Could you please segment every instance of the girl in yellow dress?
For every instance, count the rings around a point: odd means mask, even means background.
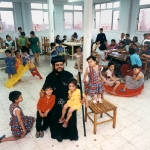
[[[80,109],[81,105],[82,105],[80,101],[81,99],[80,90],[76,87],[78,87],[77,80],[73,78],[69,80],[68,84],[69,90],[68,92],[69,96],[68,95],[69,100],[67,102],[64,106],[62,110],[62,115],[60,119],[59,118],[59,123],[63,123],[63,125],[61,125],[65,128],[67,127],[69,119],[71,118],[73,111],[78,110]],[[85,106],[88,107],[88,102],[85,95],[83,93],[83,96],[85,100]],[[65,117],[66,111],[69,106],[69,109],[67,114],[67,118],[65,120]]]

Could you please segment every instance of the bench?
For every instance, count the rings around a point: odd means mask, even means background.
[[[113,128],[115,128],[116,124],[116,119],[117,107],[113,104],[103,98],[102,97],[103,103],[99,103],[95,104],[91,101],[93,100],[90,100],[88,101],[89,105],[90,112],[89,113],[87,108],[85,108],[85,122],[87,122],[87,117],[91,120],[94,125],[93,133],[96,134],[96,130],[97,126],[98,125],[112,121],[113,121]],[[103,115],[103,113],[104,113],[110,117],[111,119],[105,121],[97,122],[97,115],[100,114],[101,119]],[[109,111],[113,111],[113,116],[112,116],[109,114],[108,113]],[[94,112],[94,121],[89,114],[93,114]]]

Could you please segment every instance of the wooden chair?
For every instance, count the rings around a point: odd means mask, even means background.
[[[143,71],[144,75],[148,81],[149,76],[148,63],[149,61],[150,63],[150,60],[149,59],[144,57],[140,57],[141,61],[142,61]]]
[[[21,50],[21,47],[20,47],[18,38],[15,37],[15,42],[17,50]]]
[[[90,111],[89,112],[87,108],[85,108],[85,122],[87,122],[87,117],[91,120],[94,126],[93,127],[93,133],[96,134],[97,126],[98,125],[105,123],[110,122],[112,121],[113,123],[112,127],[115,128],[116,126],[116,118],[117,110],[117,106],[116,106],[103,98],[102,97],[103,103],[99,103],[95,104],[91,101],[93,100],[89,100],[89,102],[88,100],[89,106]],[[98,120],[97,115],[101,114],[100,115],[101,119],[102,118],[104,113],[111,118],[111,119],[99,122],[98,122],[97,118]],[[113,111],[113,116],[108,113],[109,111]],[[92,118],[90,114],[94,114],[94,119]]]
[[[5,40],[2,40],[4,39],[0,37],[0,49],[6,49],[5,42]]]

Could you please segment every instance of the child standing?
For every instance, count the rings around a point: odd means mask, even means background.
[[[62,110],[62,115],[60,119],[59,118],[59,123],[63,123],[62,127],[63,126],[65,129],[68,125],[68,122],[71,117],[73,112],[76,110],[80,110],[81,105],[82,105],[80,101],[81,100],[81,96],[80,91],[77,87],[78,86],[77,84],[77,80],[73,78],[71,79],[70,79],[68,83],[69,89],[68,93],[69,95],[68,97],[69,99],[65,105],[64,106]],[[86,107],[88,107],[88,103],[85,95],[82,96],[85,98],[86,102],[85,101]],[[68,109],[69,106],[68,115],[67,113],[67,118],[65,119],[66,110]]]
[[[86,94],[90,96],[91,96],[91,97],[93,101],[93,103],[95,103],[96,104],[98,100],[101,104],[102,103],[101,96],[104,92],[104,86],[101,80],[102,79],[104,78],[101,73],[101,68],[98,64],[97,66],[96,57],[92,56],[89,56],[87,59],[89,65],[90,66],[86,68],[86,71],[84,75],[83,82],[86,83]],[[94,97],[95,93],[97,96],[97,101]],[[88,77],[88,81],[86,81],[87,75]]]
[[[15,65],[16,61],[14,57],[11,56],[11,51],[10,50],[6,50],[5,53],[7,57],[6,59],[5,57],[6,68],[5,73],[9,74],[8,75],[8,79],[10,79],[12,75],[14,75],[16,72]]]
[[[120,79],[115,77],[114,72],[114,68],[115,66],[113,62],[109,62],[108,65],[109,69],[105,72],[106,76],[105,84],[111,87],[114,86],[112,92],[112,94],[116,94],[115,91],[120,84]]]
[[[26,50],[29,56],[29,49],[27,47],[27,38],[25,36],[25,32],[21,32],[21,37],[19,39],[19,44],[21,47],[22,52],[24,50]]]
[[[15,65],[16,71],[22,63],[22,60],[21,55],[19,50],[16,50],[15,53],[16,58],[15,56],[16,61]]]
[[[135,89],[137,89],[141,87],[144,83],[144,76],[142,72],[141,73],[140,68],[138,65],[134,65],[132,66],[133,72],[133,76],[128,76],[128,74],[125,78],[125,85],[123,89],[121,89],[121,92],[125,92],[127,88],[128,89],[132,89],[130,90]]]
[[[7,50],[8,48],[11,52],[12,56],[14,56],[14,51],[15,43],[14,42],[9,35],[6,35],[6,39],[5,44]]]
[[[43,89],[45,93],[44,97],[41,97],[39,100],[37,104],[37,112],[36,127],[36,138],[42,137],[41,138],[45,135],[44,134],[43,130],[45,130],[47,128],[50,117],[50,114],[53,107],[55,103],[55,95],[52,94],[53,91],[52,86],[51,86],[47,84],[45,84],[42,89]],[[41,124],[43,120],[43,127]]]
[[[34,121],[35,123],[35,118],[31,116],[25,116],[22,111],[23,110],[19,107],[19,103],[23,101],[23,99],[22,95],[20,91],[13,91],[11,92],[10,92],[9,96],[9,100],[13,102],[12,103],[9,108],[11,117],[10,120],[10,124],[9,124],[11,127],[12,134],[13,136],[6,138],[5,135],[2,136],[0,140],[0,143],[3,142],[9,141],[13,141],[18,140],[24,138],[27,133],[30,132],[31,127],[32,128]]]

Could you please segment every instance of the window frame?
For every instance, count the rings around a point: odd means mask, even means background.
[[[16,33],[16,19],[14,11],[14,8],[13,1],[12,4],[13,7],[11,8],[0,7],[0,11],[11,11],[13,15],[14,23],[14,31],[4,31],[2,30],[1,34],[3,34],[4,32],[4,34],[9,32],[14,33]],[[0,17],[0,19],[1,19],[1,18]]]
[[[150,31],[138,31],[138,27],[139,21],[140,11],[141,9],[145,9],[150,8],[150,4],[148,4],[140,5],[140,0],[139,1],[139,6],[137,14],[136,24],[137,28],[136,26],[136,32],[139,33],[143,33],[150,32]]]
[[[80,6],[78,5],[71,5],[73,6],[73,10],[67,10],[63,8],[63,17],[64,23],[63,24],[64,28],[63,26],[64,30],[74,30],[74,12],[82,12],[82,29],[80,31],[84,30],[83,29],[83,17],[84,13],[83,15],[83,9],[84,7],[82,5],[82,10],[74,10],[74,6]],[[65,12],[71,12],[73,15],[73,21],[72,24],[73,22],[72,27],[71,29],[65,29],[65,14],[64,16]],[[76,30],[76,29],[75,28],[75,30]]]
[[[31,12],[32,10],[35,11],[42,11],[43,20],[44,22],[44,12],[48,12],[48,8],[46,9],[44,9],[44,5],[43,4],[48,4],[46,3],[39,3],[42,4],[42,8],[42,9],[37,8],[39,9],[33,8],[31,8]],[[44,26],[44,30],[38,31],[34,31],[37,32],[48,31],[50,29],[45,29],[45,28]],[[32,12],[31,14],[31,20],[32,18]],[[49,18],[48,16],[48,20],[49,22]],[[36,2],[35,4],[37,4]],[[31,3],[30,2],[30,4],[31,4]],[[32,4],[33,4],[33,3],[32,2]],[[53,16],[54,16],[54,15],[53,14]],[[55,29],[55,26],[54,27]],[[33,30],[33,27],[32,28]]]
[[[104,30],[107,32],[108,31],[109,32],[113,31],[114,32],[118,32],[119,30],[119,24],[120,12],[120,8],[121,8],[119,4],[119,7],[113,8],[114,4],[114,2],[121,2],[119,1],[112,1],[112,8],[107,8],[107,3],[111,3],[111,1],[106,1],[108,2],[96,3],[95,2],[94,8],[94,12],[95,18],[94,29],[96,30],[100,30],[96,28],[96,12],[100,12],[100,19],[101,17],[101,11],[108,10],[112,10],[111,25],[111,30]],[[114,11],[119,11],[118,24],[118,29],[117,30],[113,30],[113,19]],[[105,9],[101,9],[101,4],[106,4],[106,8]],[[95,9],[95,5],[96,5],[99,4],[100,5],[100,9]],[[101,20],[99,20],[99,25],[101,25]]]

